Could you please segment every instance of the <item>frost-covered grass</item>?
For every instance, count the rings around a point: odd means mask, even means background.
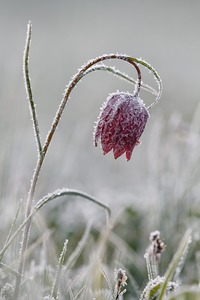
[[[153,126],[146,136],[145,166],[141,164],[143,177],[134,195],[130,195],[124,188],[123,183],[127,182],[131,173],[127,170],[127,178],[122,179],[116,193],[104,188],[97,188],[97,197],[94,189],[92,195],[69,187],[56,189],[55,191],[48,191],[45,196],[38,196],[42,190],[42,183],[38,187],[39,191],[34,191],[42,173],[41,168],[44,158],[48,157],[48,148],[56,122],[60,117],[55,118],[43,147],[39,128],[34,99],[32,99],[28,65],[31,27],[29,23],[24,59],[24,70],[25,80],[38,153],[38,162],[35,170],[32,163],[27,163],[31,159],[27,144],[26,156],[19,158],[20,142],[17,149],[2,152],[1,161],[1,232],[0,251],[1,260],[0,279],[1,299],[112,299],[177,299],[199,299],[200,263],[199,218],[200,214],[199,203],[199,171],[200,153],[199,122],[200,110],[198,106],[190,123],[183,122],[181,115],[172,115],[166,125],[159,117],[152,121]],[[49,189],[54,181],[59,182],[59,173],[62,167],[71,169],[69,164],[63,165],[56,170],[56,161],[46,174],[42,182],[49,182],[46,186]],[[96,67],[102,69],[133,82],[130,78],[110,67]],[[88,179],[90,160],[78,166]],[[76,151],[78,140],[71,138],[71,147]],[[143,88],[155,95],[155,90],[144,84]],[[30,180],[32,168],[34,172],[29,192],[27,191]],[[28,169],[22,167],[18,161],[24,162]],[[2,135],[2,146],[7,139]],[[73,77],[81,80],[84,73],[80,73],[80,77]],[[56,158],[57,141],[54,149]],[[79,140],[80,130],[76,134]],[[101,172],[98,179],[101,184]],[[115,168],[110,172],[115,175]],[[73,150],[68,152],[73,155]],[[126,168],[130,168],[127,162]],[[138,174],[142,171],[138,169]]]

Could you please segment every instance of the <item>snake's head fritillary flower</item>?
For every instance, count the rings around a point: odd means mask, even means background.
[[[113,149],[114,157],[116,159],[126,152],[126,157],[127,161],[130,160],[133,150],[136,145],[140,144],[140,138],[145,128],[148,119],[150,115],[143,102],[139,97],[128,93],[122,92],[118,92],[112,94],[108,97],[101,110],[94,132],[94,143],[96,147],[99,140],[100,140],[102,148],[104,154],[106,154]]]

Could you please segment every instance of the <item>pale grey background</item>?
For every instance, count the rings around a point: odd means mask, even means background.
[[[199,100],[199,86],[200,46],[199,34],[200,16],[200,1],[127,0],[123,1],[109,0],[80,0],[68,1],[60,0],[10,1],[0,1],[0,94],[1,180],[2,184],[1,191],[2,199],[15,195],[16,200],[25,197],[36,160],[36,151],[23,81],[22,68],[22,57],[24,48],[27,22],[31,19],[33,27],[32,42],[30,57],[30,69],[34,98],[37,104],[38,116],[43,141],[62,97],[65,86],[81,65],[90,59],[102,54],[117,52],[143,58],[154,66],[162,77],[164,87],[162,99],[151,113],[151,118],[142,139],[142,145],[136,148],[131,161],[127,163],[124,156],[115,161],[112,154],[104,157],[99,149],[93,148],[92,133],[94,123],[99,113],[99,108],[109,93],[118,90],[132,91],[132,86],[118,79],[104,73],[90,75],[82,81],[72,95],[50,149],[43,170],[37,192],[39,197],[60,187],[78,188],[98,196],[107,202],[131,200],[146,187],[149,167],[148,159],[149,151],[153,151],[153,158],[157,159],[153,146],[155,142],[152,130],[156,128],[156,122],[161,118],[165,124],[172,113],[179,112],[186,121],[191,119]],[[131,68],[122,63],[116,65],[132,76],[136,76]],[[156,87],[151,75],[143,69],[144,78],[146,82]],[[143,92],[142,99],[149,104],[153,99],[151,95]]]

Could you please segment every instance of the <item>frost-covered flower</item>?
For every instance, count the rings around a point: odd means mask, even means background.
[[[121,269],[121,268],[117,270],[115,270],[115,283],[116,281],[114,293],[116,298],[114,299],[119,299],[119,296],[124,294],[126,291],[126,289],[123,290],[121,289],[127,285],[127,280],[128,278],[126,274],[126,271]]]
[[[149,240],[150,238],[151,245],[149,247],[148,252],[152,261],[152,263],[159,262],[160,257],[162,252],[164,252],[166,246],[165,245],[161,239],[160,236],[160,232],[157,230],[153,232],[151,232],[150,236]]]
[[[137,96],[128,93],[122,92],[118,92],[112,94],[108,97],[101,110],[94,132],[94,143],[96,147],[99,139],[101,143],[102,149],[104,154],[106,154],[113,149],[114,156],[116,160],[120,156],[126,152],[127,161],[130,160],[133,150],[136,145],[140,144],[140,138],[145,128],[149,115],[148,111],[145,106],[142,100]]]

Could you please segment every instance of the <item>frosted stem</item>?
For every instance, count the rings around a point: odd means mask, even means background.
[[[54,281],[52,288],[51,294],[51,298],[54,299],[58,299],[59,297],[59,289],[61,277],[61,273],[63,268],[64,258],[65,260],[65,255],[67,251],[68,239],[66,239],[61,253],[59,259],[57,270]]]
[[[102,64],[100,64],[93,67],[92,67],[86,71],[84,75],[85,75],[94,71],[104,71],[109,72],[118,77],[130,83],[137,84],[137,81],[131,77],[124,73],[118,70],[114,67],[109,66]],[[156,90],[152,87],[146,84],[142,83],[141,84],[141,88],[146,91],[154,95],[156,95],[158,94]]]
[[[162,81],[159,75],[155,69],[148,63],[141,59],[134,58],[130,58],[128,59],[132,60],[137,63],[142,65],[148,69],[152,72],[158,84],[158,86],[159,90],[156,98],[154,102],[147,107],[147,109],[149,109],[156,105],[160,99],[162,92],[163,87],[162,85]]]
[[[109,207],[94,197],[88,194],[78,190],[70,189],[61,189],[47,195],[46,195],[36,203],[30,214],[27,217],[21,224],[13,234],[9,236],[9,239],[7,239],[4,245],[4,246],[0,252],[0,260],[2,259],[5,252],[19,233],[35,214],[39,209],[40,209],[46,204],[55,199],[66,196],[71,196],[80,197],[84,199],[86,199],[92,202],[105,209],[106,213],[106,219],[108,224],[108,219],[110,218],[111,212]]]
[[[27,97],[29,101],[29,105],[31,117],[33,122],[34,131],[36,139],[36,142],[38,150],[38,160],[36,169],[35,169],[30,188],[26,206],[26,218],[30,214],[32,206],[33,199],[35,187],[37,182],[44,157],[41,143],[38,123],[35,105],[33,98],[31,84],[29,74],[29,52],[30,48],[32,28],[30,20],[27,27],[27,34],[25,47],[23,61],[23,71],[24,75],[25,87],[27,93]],[[27,247],[28,240],[31,223],[31,218],[26,224],[23,234],[22,240],[19,257],[19,266],[18,271],[20,275],[16,277],[16,282],[14,294],[14,299],[18,299],[19,290],[23,274],[24,262],[25,264],[24,254]]]
[[[33,122],[33,126],[35,135],[36,143],[38,150],[39,155],[41,156],[43,155],[41,142],[39,128],[37,116],[35,103],[33,99],[32,89],[31,87],[31,83],[29,75],[29,53],[31,41],[32,26],[30,21],[29,21],[27,29],[27,35],[24,53],[23,62],[23,70],[25,87],[27,95],[27,99],[29,100],[29,105],[31,117]]]

